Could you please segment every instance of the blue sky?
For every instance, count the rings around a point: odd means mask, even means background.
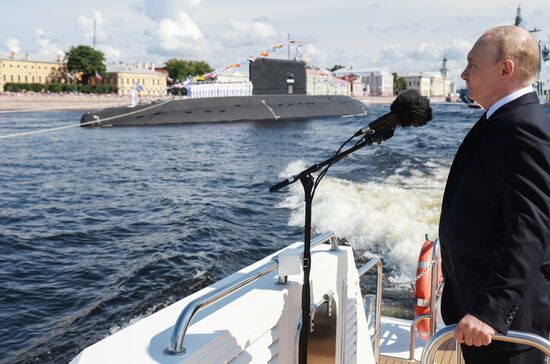
[[[451,2],[430,0],[403,1],[319,0],[238,1],[214,0],[96,0],[92,1],[58,0],[0,0],[0,55],[6,57],[10,51],[17,51],[20,56],[29,52],[33,58],[55,59],[56,55],[74,45],[92,43],[93,18],[96,18],[96,47],[105,52],[108,61],[151,62],[159,65],[171,57],[205,60],[216,68],[240,61],[285,40],[289,32],[292,38],[304,42],[304,59],[314,65],[325,68],[337,64],[384,69],[391,72],[435,71],[440,68],[443,55],[447,54],[452,77],[457,77],[464,65],[466,54],[479,35],[488,28],[513,22],[517,6],[521,5],[527,28],[544,28],[535,37],[550,44],[550,0],[519,1],[515,0],[482,1],[464,0]],[[282,57],[286,56],[286,50],[281,50],[275,55]]]

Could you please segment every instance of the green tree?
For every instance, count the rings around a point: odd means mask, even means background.
[[[168,69],[169,77],[175,80],[184,80],[190,77],[195,76],[201,75],[214,71],[208,63],[204,61],[199,61],[185,60],[174,58],[170,58],[165,64],[166,68]]]
[[[393,71],[392,76],[393,74],[393,79],[394,93],[398,94],[406,90],[408,86],[407,82],[403,77],[399,77],[397,73]]]
[[[329,69],[330,72],[334,72],[340,69],[346,68],[344,67],[346,66],[338,65],[334,65],[333,67]]]
[[[95,77],[96,73],[104,77],[106,71],[105,64],[105,57],[103,53],[88,46],[83,45],[79,45],[75,47],[71,47],[66,54],[67,68],[70,72],[81,72],[82,76],[82,84],[87,85],[90,78]]]

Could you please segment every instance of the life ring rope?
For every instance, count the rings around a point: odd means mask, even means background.
[[[435,283],[437,286],[435,291],[436,299],[438,299],[442,290],[443,284],[443,280],[439,256],[439,252],[434,256],[433,250],[434,248],[434,242],[430,240],[426,239],[420,251],[417,269],[417,275],[415,278],[414,293],[414,297],[416,301],[415,313],[416,317],[432,313],[431,310],[437,308],[431,307],[432,297],[432,288]],[[430,319],[419,321],[417,329],[419,335],[424,338],[428,338],[430,331]],[[432,282],[431,268],[437,269],[435,282]]]

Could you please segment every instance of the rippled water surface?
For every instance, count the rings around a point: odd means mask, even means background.
[[[268,187],[286,176],[330,156],[353,133],[387,111],[389,106],[372,106],[368,117],[319,119],[306,121],[240,123],[96,129],[76,128],[40,135],[0,140],[0,362],[67,362],[85,347],[121,328],[303,237],[301,186],[293,186],[281,193],[269,194]],[[417,254],[425,233],[436,233],[442,191],[450,163],[463,136],[482,113],[459,104],[434,104],[434,120],[425,127],[397,130],[395,136],[381,145],[364,148],[332,168],[316,194],[313,214],[315,231],[333,230],[357,249],[359,262],[375,254],[383,256],[389,279],[385,292],[387,312],[410,301],[410,292],[391,284],[413,277]],[[81,113],[71,112],[0,114],[0,135],[78,122]]]

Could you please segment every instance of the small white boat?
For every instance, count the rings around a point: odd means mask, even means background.
[[[300,342],[302,279],[301,263],[303,243],[297,242],[147,317],[84,349],[71,363],[77,364],[98,363],[286,363],[297,363]],[[349,246],[341,246],[334,234],[328,232],[313,239],[311,247],[311,301],[310,322],[305,323],[308,327],[307,362],[316,364],[335,363],[409,363],[414,361],[443,363],[460,362],[461,357],[452,338],[454,325],[436,331],[434,315],[436,304],[436,287],[432,287],[432,295],[430,301],[431,313],[412,320],[382,317],[380,313],[381,303],[382,263],[377,257],[358,269],[355,265],[353,249]],[[507,336],[497,334],[494,339],[531,345],[550,355],[550,341],[532,334],[510,331]],[[377,294],[364,300],[359,281],[364,274],[373,268],[377,270]],[[416,327],[421,319],[430,319],[430,330],[436,333],[427,341],[417,336]],[[433,247],[432,256],[437,259],[437,241]],[[434,282],[436,272],[430,269]]]

